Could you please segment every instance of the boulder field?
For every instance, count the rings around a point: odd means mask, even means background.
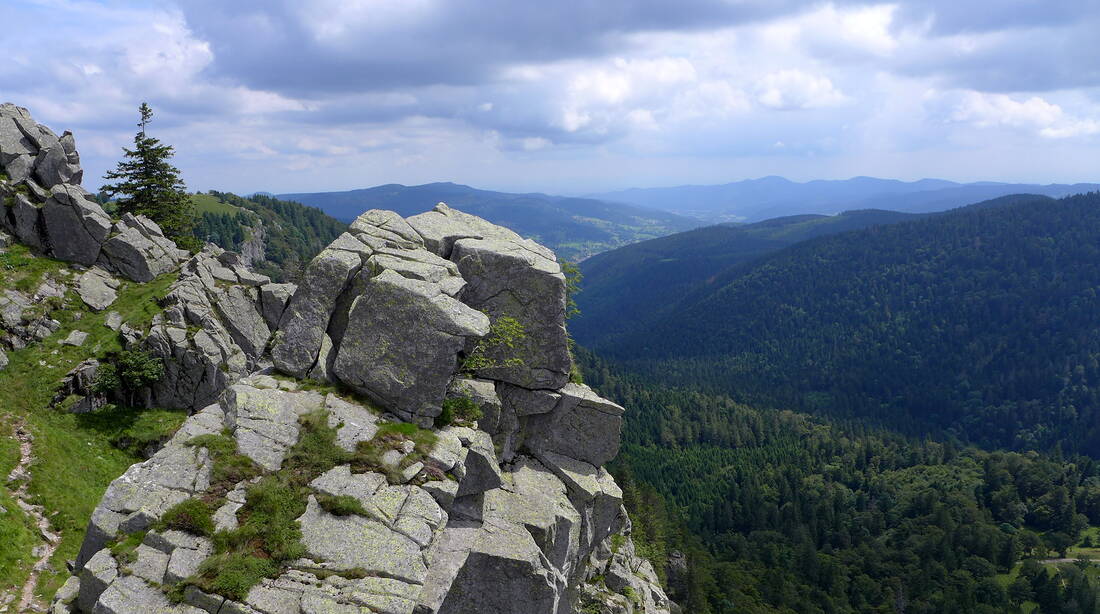
[[[617,455],[624,409],[574,380],[565,323],[567,282],[552,251],[513,232],[441,204],[409,219],[380,209],[366,212],[307,266],[299,284],[276,284],[249,269],[239,255],[210,246],[193,256],[177,249],[151,220],[127,215],[114,220],[79,185],[82,173],[72,134],[57,135],[35,122],[24,108],[0,104],[0,228],[41,253],[87,268],[76,284],[90,309],[108,309],[118,276],[143,283],[169,272],[178,274],[149,330],[118,329],[127,347],[141,348],[165,360],[165,375],[145,395],[149,405],[188,408],[194,412],[163,448],[113,481],[93,513],[72,575],[51,603],[51,613],[299,614],[461,614],[672,613],[680,610],[664,596],[650,562],[636,556],[620,489],[603,466]],[[72,375],[66,393],[80,394],[83,379]],[[264,571],[230,576],[238,568]]]

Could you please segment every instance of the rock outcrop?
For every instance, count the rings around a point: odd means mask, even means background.
[[[261,366],[265,349],[272,335],[270,322],[274,313],[281,315],[278,297],[294,287],[283,284],[271,284],[269,278],[254,273],[239,264],[236,255],[209,244],[206,249],[184,263],[177,281],[172,285],[163,302],[164,312],[155,316],[151,330],[137,344],[166,362],[165,376],[152,387],[152,404],[164,407],[197,409],[213,403],[228,386]]]
[[[0,210],[0,229],[15,236],[20,242],[61,260],[87,266],[97,265],[135,281],[146,282],[161,274],[174,270],[187,254],[176,247],[153,221],[145,217],[127,215],[115,223],[80,184],[83,174],[73,135],[66,131],[60,138],[48,128],[35,122],[26,109],[8,103],[0,105]]]
[[[581,611],[664,614],[676,609],[662,591],[650,564],[635,555],[621,491],[603,465],[617,454],[623,409],[568,378],[571,363],[565,331],[565,280],[552,252],[509,231],[440,205],[433,212],[405,219],[389,211],[368,211],[308,265],[300,285],[272,284],[243,267],[235,255],[209,248],[185,263],[149,333],[133,341],[167,360],[169,374],[152,391],[156,404],[201,408],[161,450],[114,481],[95,510],[64,600],[54,601],[54,612],[307,613],[328,612],[558,614]],[[213,520],[218,530],[233,531],[249,520],[264,482],[307,474],[295,506],[300,551],[241,595],[226,596],[201,581],[204,562],[228,542],[185,532],[158,523],[172,507],[191,498],[217,502]],[[256,470],[229,484],[217,456],[234,449]],[[323,467],[301,460],[325,440],[316,433],[326,427],[340,452],[328,452]],[[136,533],[141,543],[122,555],[117,543]]]

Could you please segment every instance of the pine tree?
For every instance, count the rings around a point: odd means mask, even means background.
[[[146,215],[160,225],[167,236],[177,239],[188,237],[194,222],[193,206],[180,175],[180,171],[169,162],[175,152],[172,146],[163,144],[156,138],[147,136],[146,127],[153,117],[152,109],[144,101],[139,108],[141,119],[132,150],[124,147],[125,159],[119,162],[115,170],[107,172],[103,179],[117,182],[102,186],[102,191],[112,196],[121,196],[118,201],[119,210],[125,213]]]

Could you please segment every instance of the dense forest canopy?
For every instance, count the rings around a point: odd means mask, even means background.
[[[929,434],[992,446],[1100,454],[1100,298],[1100,192],[1055,200],[1038,197],[970,207],[934,217],[818,238],[728,269],[680,299],[659,317],[592,348],[657,381],[730,396],[757,407],[778,407],[837,417],[856,417],[909,434]]]

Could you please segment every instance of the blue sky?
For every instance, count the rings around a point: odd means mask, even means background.
[[[39,122],[76,133],[90,190],[132,137],[138,104],[146,99],[158,115],[150,131],[177,148],[177,163],[191,189],[294,191],[339,190],[380,184],[454,181],[494,189],[575,193],[627,187],[726,182],[772,174],[803,180],[856,176],[1050,182],[1100,181],[1100,3],[1092,0],[908,0],[897,2],[766,0],[462,0],[179,0],[175,1],[5,0],[0,7],[6,61],[0,64],[0,99],[28,107]]]

